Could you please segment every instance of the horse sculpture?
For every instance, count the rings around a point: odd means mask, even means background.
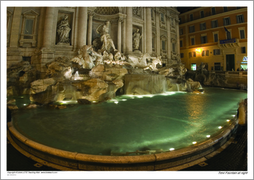
[[[144,68],[144,70],[149,69],[152,71],[158,71],[157,66],[156,68],[157,64],[162,65],[161,56],[158,57],[152,60],[152,62],[148,64],[148,66]]]
[[[144,54],[140,57],[139,57],[135,55],[129,55],[127,60],[130,65],[134,68],[146,68],[148,66],[147,61],[147,59],[149,59],[152,57],[147,53]]]

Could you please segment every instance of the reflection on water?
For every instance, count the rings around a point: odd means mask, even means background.
[[[166,93],[159,95],[138,97],[134,96],[122,96],[107,102],[99,104],[83,105],[72,105],[65,109],[56,109],[52,110],[45,108],[40,108],[17,112],[14,116],[14,126],[24,135],[40,143],[64,150],[92,154],[98,154],[107,155],[113,152],[129,152],[160,149],[164,151],[176,150],[193,144],[193,142],[199,143],[204,140],[211,137],[220,131],[229,124],[228,119],[232,119],[232,116],[237,108],[237,103],[242,99],[247,97],[246,92],[235,90],[225,90],[214,88],[206,88],[204,94],[179,93]],[[217,128],[221,125],[222,129]]]

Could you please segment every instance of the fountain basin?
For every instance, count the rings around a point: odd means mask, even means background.
[[[129,100],[125,95],[119,99],[115,99],[105,104],[88,105],[68,107],[55,112],[49,111],[49,117],[42,117],[47,112],[43,110],[39,114],[39,109],[23,112],[19,112],[13,116],[13,122],[9,124],[10,136],[17,146],[23,151],[43,160],[43,162],[51,163],[66,168],[78,170],[161,170],[176,167],[199,159],[211,153],[224,144],[230,138],[237,126],[237,120],[231,116],[236,114],[237,105],[238,99],[246,97],[246,93],[234,90],[205,89],[205,94],[170,93],[163,95],[151,96],[129,96]],[[83,114],[74,118],[73,113],[78,113],[79,107]],[[66,112],[72,118],[62,119]],[[123,117],[123,109],[126,113]],[[185,116],[179,116],[185,112]],[[178,102],[178,107],[176,107],[176,102]],[[209,134],[209,139],[205,136]],[[158,107],[160,103],[162,107]],[[86,128],[90,128],[91,132]]]

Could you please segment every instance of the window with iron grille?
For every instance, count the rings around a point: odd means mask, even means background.
[[[184,53],[180,53],[180,57],[183,58],[184,58]]]
[[[193,57],[196,57],[196,52],[193,52]]]
[[[217,20],[213,20],[212,22],[211,20],[211,24],[212,28],[214,28],[218,27],[218,21]]]
[[[202,54],[202,56],[205,56],[205,51],[203,49]]]
[[[220,55],[220,49],[214,49],[214,55]]]
[[[215,7],[211,8],[212,15],[215,15],[216,14]]]
[[[195,26],[190,26],[189,29],[189,33],[195,32]]]
[[[200,17],[203,18],[204,18],[204,11],[201,11],[200,13]]]
[[[228,18],[224,18],[224,26],[230,25],[230,17],[226,17]]]
[[[192,52],[189,52],[189,58],[193,57],[192,56]]]
[[[206,28],[206,23],[201,23],[200,26],[200,30],[205,30]]]
[[[193,21],[193,14],[190,14],[190,21]]]
[[[207,36],[201,36],[201,44],[203,44],[207,43]]]
[[[206,50],[206,56],[209,56],[209,50]]]
[[[226,7],[224,7],[224,12],[227,12],[228,10],[228,8]]]
[[[183,35],[183,29],[180,29],[179,32],[180,35]]]
[[[218,34],[214,34],[214,42],[218,42]]]
[[[245,31],[244,30],[240,30],[240,39],[245,39]]]
[[[180,47],[183,47],[183,43],[181,39],[180,43]]]
[[[238,15],[236,16],[237,22],[238,23],[243,23],[244,21],[243,15]]]
[[[241,53],[246,53],[246,47],[241,47]]]
[[[195,45],[195,39],[193,38],[191,38],[191,45]]]

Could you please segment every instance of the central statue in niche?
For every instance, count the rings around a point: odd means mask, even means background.
[[[109,30],[110,22],[108,21],[104,24],[99,26],[96,31],[101,35],[101,38],[102,46],[100,51],[102,52],[107,51],[109,54],[111,50],[112,47],[114,51],[117,51],[117,49],[116,49],[112,39],[111,38],[109,34]]]

